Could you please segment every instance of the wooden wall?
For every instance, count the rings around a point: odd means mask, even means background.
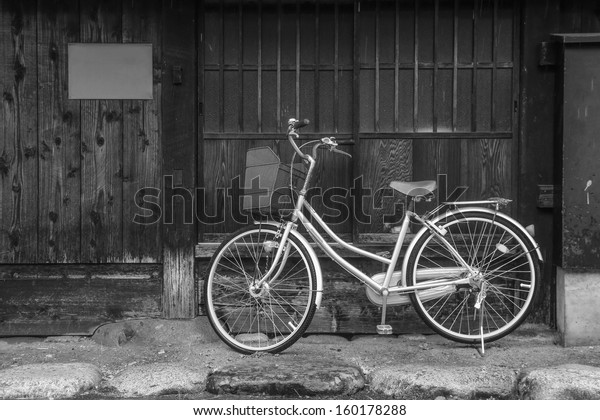
[[[210,216],[225,202],[231,179],[243,173],[244,152],[251,146],[270,145],[286,159],[290,153],[280,134],[288,116],[307,117],[313,121],[308,137],[334,134],[354,159],[328,156],[323,165],[323,187],[352,188],[354,179],[361,176],[365,186],[380,191],[392,179],[424,179],[446,174],[448,195],[456,186],[467,185],[466,199],[502,195],[517,199],[509,211],[525,224],[534,223],[546,258],[542,293],[532,319],[553,324],[555,303],[552,263],[552,213],[536,207],[537,184],[552,184],[552,151],[554,108],[554,69],[539,64],[540,45],[553,32],[600,32],[596,1],[531,0],[526,2],[503,0],[362,1],[330,0],[318,2],[143,0],[0,0],[0,87],[3,93],[0,120],[0,280],[3,288],[0,321],[49,320],[74,321],[57,311],[62,301],[46,302],[41,295],[71,290],[119,291],[91,301],[80,317],[79,331],[93,312],[106,321],[130,313],[186,318],[195,314],[193,244],[216,241],[240,225],[226,208],[224,223],[195,226],[177,218],[172,226],[132,224],[131,220],[139,208],[133,197],[140,188],[162,188],[162,176],[169,173],[180,187],[206,189],[203,209]],[[153,44],[154,77],[153,100],[68,100],[66,51],[69,42],[144,42]],[[314,328],[318,331],[351,332],[355,324],[366,332],[378,313],[365,300],[361,285],[324,261],[329,282],[325,309]],[[391,212],[395,198],[380,195],[366,207],[375,222],[363,226],[349,219],[334,228],[339,233],[383,251],[386,228],[382,216]],[[141,286],[147,298],[109,308],[108,302]],[[213,245],[196,246],[198,285]],[[415,327],[409,310],[397,310],[397,323]],[[15,319],[16,307],[41,302],[23,317]],[[180,67],[184,75],[181,84],[173,77]],[[182,201],[175,200],[176,214],[182,213]],[[380,267],[364,265],[366,271],[377,272]],[[346,306],[345,297],[361,295]],[[42,278],[55,280],[39,286]]]
[[[2,93],[0,124],[0,335],[89,334],[101,323],[131,317],[160,316],[162,308],[162,229],[159,223],[145,226],[132,222],[143,203],[134,201],[135,193],[141,188],[162,188],[162,55],[162,0],[22,0],[1,0],[0,5],[0,88]],[[68,100],[67,49],[69,43],[137,43],[151,43],[153,47],[153,100]]]
[[[2,51],[0,77],[3,99],[2,115],[0,119],[0,250],[0,263],[54,263],[161,262],[160,225],[141,226],[132,222],[134,215],[140,210],[134,201],[135,192],[142,188],[161,187],[161,23],[161,1],[81,1],[3,0],[0,4],[0,47]],[[152,101],[118,100],[69,100],[67,89],[67,44],[76,42],[113,43],[149,42],[153,45],[155,76]]]

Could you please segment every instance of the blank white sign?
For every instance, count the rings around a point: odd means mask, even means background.
[[[68,45],[68,91],[69,99],[153,99],[153,79],[152,44],[104,44],[78,43]]]

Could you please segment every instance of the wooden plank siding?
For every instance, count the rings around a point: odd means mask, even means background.
[[[162,2],[107,0],[85,1],[32,1],[18,2],[3,0],[0,4],[2,54],[0,72],[3,94],[0,147],[0,180],[2,201],[0,205],[0,262],[21,263],[50,263],[159,262],[162,257],[160,225],[138,225],[133,223],[134,214],[142,212],[143,203],[133,199],[140,188],[158,188],[162,187],[161,150]],[[154,77],[153,100],[68,100],[67,81],[67,45],[73,42],[100,43],[151,43],[153,47]]]
[[[123,219],[122,215],[123,199],[123,105],[121,100],[81,100],[82,183],[82,263],[102,263],[122,260],[123,248]],[[81,41],[91,43],[122,43],[122,2],[118,0],[97,0],[80,3],[81,11]]]
[[[5,264],[0,267],[0,284],[2,288],[0,303],[0,336],[91,335],[99,325],[124,319],[137,318],[159,317],[161,308],[160,292],[161,288],[162,266],[154,264],[78,264],[18,265]]]
[[[38,171],[37,156],[38,146],[37,107],[38,95],[36,71],[37,66],[35,1],[4,1],[0,6],[0,48],[2,52],[0,72],[0,81],[2,88],[2,117],[0,121],[0,189],[0,262],[14,263],[36,261],[38,257],[37,245],[38,241],[38,186],[37,177]]]
[[[162,230],[160,224],[142,225],[132,223],[135,214],[144,214],[145,203],[135,194],[139,189],[162,189],[162,41],[162,1],[80,0],[1,0],[0,5],[0,84],[2,91],[2,112],[0,119],[0,334],[88,334],[101,323],[129,317],[160,316],[162,309]],[[153,99],[141,101],[125,100],[68,100],[67,44],[78,43],[151,43],[153,47]]]
[[[37,40],[39,100],[38,115],[39,139],[39,219],[38,262],[49,263],[80,263],[81,237],[81,165],[80,112],[79,101],[69,101],[67,89],[67,45],[71,42],[78,42],[80,38],[79,22],[78,1],[72,0],[65,2],[39,1],[37,21],[38,41]]]
[[[161,227],[159,223],[139,224],[133,222],[135,216],[145,204],[135,197],[139,190],[158,190],[162,188],[161,178],[162,174],[162,46],[163,27],[161,19],[162,13],[162,0],[123,2],[123,43],[151,43],[153,47],[153,100],[123,100],[123,261],[133,263],[153,263],[162,261]]]

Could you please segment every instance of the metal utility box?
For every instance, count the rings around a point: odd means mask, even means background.
[[[600,344],[600,244],[600,33],[590,34],[562,34],[553,36],[559,47],[559,65],[557,69],[557,97],[555,170],[558,195],[555,210],[555,242],[557,294],[557,323],[563,345],[585,345]]]
[[[559,186],[559,201],[557,205],[557,232],[561,235],[556,242],[557,248],[558,264],[565,269],[600,269],[600,34],[562,34],[553,36],[559,42],[560,66],[557,73],[558,103],[556,150],[557,166],[555,171],[557,178],[555,183]]]

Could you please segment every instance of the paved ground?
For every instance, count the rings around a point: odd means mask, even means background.
[[[235,353],[217,339],[203,317],[192,321],[141,320],[103,326],[91,337],[0,338],[0,398],[5,399],[176,399],[271,399],[275,398],[388,399],[600,399],[600,347],[563,348],[555,343],[555,333],[540,325],[525,325],[510,336],[490,345],[483,357],[475,348],[458,344],[433,335],[367,336],[344,337],[332,335],[312,335],[304,338],[280,355],[260,354],[248,356]]]

